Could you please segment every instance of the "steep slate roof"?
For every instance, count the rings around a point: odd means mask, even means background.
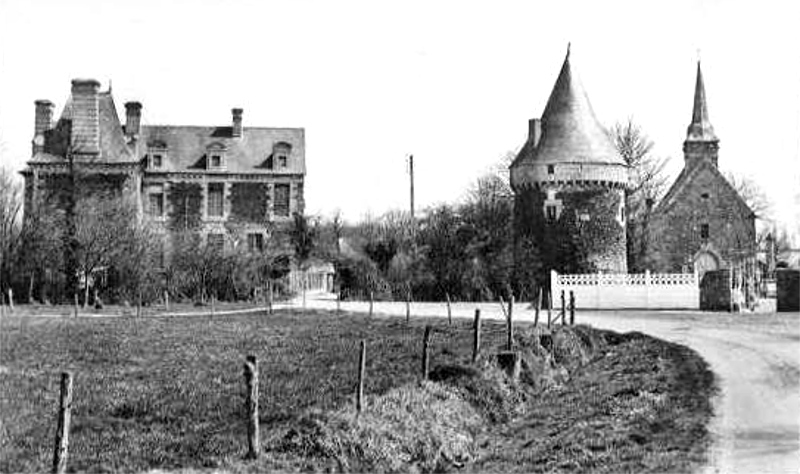
[[[542,133],[538,145],[534,147],[530,140],[525,144],[515,160],[514,165],[528,164],[575,163],[626,164],[611,141],[605,130],[597,120],[586,93],[570,62],[569,50],[541,118],[541,127]]]
[[[135,163],[137,160],[127,143],[116,109],[111,92],[107,91],[98,93],[98,115],[100,154],[94,162],[111,163]],[[71,95],[67,101],[60,117],[53,130],[45,132],[45,144],[44,151],[33,156],[30,161],[35,163],[60,162],[66,157],[70,140],[69,135],[73,133],[69,124],[72,119],[74,111],[74,103]]]
[[[700,63],[698,60],[697,67],[696,83],[693,107],[692,120],[687,130],[687,141],[692,142],[718,141],[711,123],[709,117],[703,78]]]
[[[700,176],[702,172],[707,172],[711,174],[713,180],[719,183],[733,195],[743,214],[747,216],[756,216],[753,211],[730,183],[713,163],[709,160],[703,159],[692,165],[685,166],[673,184],[665,195],[661,200],[655,210],[656,213],[664,213],[668,211],[682,195],[691,191],[693,182]]]
[[[223,149],[225,166],[220,172],[235,173],[292,174],[305,173],[304,150],[304,128],[274,128],[244,127],[240,138],[232,137],[232,127],[148,125],[143,126],[139,137],[141,158],[148,152],[148,146],[152,148],[166,147],[165,160],[162,167],[157,171],[172,172],[206,171],[207,154],[210,148]],[[266,168],[266,162],[273,152],[273,145],[283,141],[291,146],[286,168],[280,168],[276,161],[272,169]]]

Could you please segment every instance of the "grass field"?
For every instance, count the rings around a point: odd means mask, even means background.
[[[295,470],[319,470],[324,467],[304,458],[306,452],[292,448],[273,453],[271,441],[309,423],[310,412],[346,419],[355,389],[359,340],[368,340],[367,391],[376,409],[385,411],[416,402],[424,414],[432,405],[450,411],[451,429],[471,429],[471,470],[571,471],[602,470],[671,471],[688,469],[701,460],[706,442],[713,376],[694,352],[642,336],[619,339],[609,335],[609,347],[592,362],[574,371],[571,381],[558,389],[530,390],[518,417],[462,426],[462,418],[485,415],[486,410],[467,413],[451,391],[437,388],[439,384],[418,385],[422,334],[425,323],[436,326],[431,367],[467,366],[471,350],[471,322],[460,320],[448,327],[446,321],[414,319],[409,327],[403,319],[379,318],[308,311],[238,316],[154,318],[6,318],[3,322],[0,385],[0,472],[43,472],[50,467],[58,397],[58,373],[66,369],[76,373],[69,464],[71,471],[111,472],[162,469],[220,467],[242,473],[268,467]],[[245,449],[243,360],[249,353],[259,357],[261,418],[267,452],[264,460],[255,465],[241,462]],[[485,347],[499,347],[505,335],[502,325],[488,322],[484,326]]]

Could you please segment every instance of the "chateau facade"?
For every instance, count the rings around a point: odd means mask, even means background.
[[[142,119],[142,103],[125,102],[125,124],[120,123],[111,90],[101,91],[97,80],[74,79],[68,99],[58,120],[53,120],[54,104],[46,100],[36,101],[32,156],[22,173],[25,179],[25,206],[27,215],[54,195],[69,174],[70,166],[80,173],[82,190],[115,193],[127,199],[141,218],[147,219],[163,234],[191,231],[202,235],[208,244],[222,248],[228,245],[234,233],[252,250],[261,250],[276,230],[289,225],[294,212],[302,213],[304,207],[305,145],[303,128],[244,127],[243,109],[233,108],[229,122],[223,126],[145,125]]]
[[[552,269],[562,273],[627,273],[624,189],[628,184],[628,168],[595,115],[585,92],[571,65],[568,52],[541,118],[529,120],[529,137],[510,167],[511,185],[515,194],[514,227],[516,247],[515,258],[518,277],[526,281],[536,278],[540,280]],[[538,275],[525,275],[524,272],[533,272]]]

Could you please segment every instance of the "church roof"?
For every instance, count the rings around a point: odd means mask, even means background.
[[[541,118],[541,138],[535,147],[529,142],[524,145],[514,164],[588,163],[616,164],[625,165],[624,161],[613,144],[604,127],[598,122],[582,84],[571,65],[568,51],[562,67]]]
[[[707,103],[703,78],[700,63],[698,60],[692,119],[687,131],[687,141],[718,141],[709,118]]]
[[[703,172],[709,173],[711,178],[730,193],[741,210],[742,215],[751,216],[755,216],[755,214],[749,206],[716,166],[710,160],[702,160],[691,166],[685,166],[656,208],[656,213],[665,213],[683,196],[688,193],[693,189],[693,184]]]

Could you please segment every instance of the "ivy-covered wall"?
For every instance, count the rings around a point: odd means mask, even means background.
[[[561,200],[562,208],[558,219],[550,221],[546,218],[544,208],[547,196],[543,190],[529,189],[516,194],[514,223],[515,241],[515,264],[518,274],[530,273],[530,269],[537,269],[537,279],[544,280],[551,269],[561,273],[592,273],[598,271],[620,273],[627,273],[625,230],[618,219],[619,208],[623,198],[620,190],[598,188],[563,191],[556,194],[554,198]]]
[[[230,219],[237,222],[258,223],[264,222],[267,218],[270,197],[269,192],[269,185],[265,183],[235,182],[231,184],[229,198],[231,206]]]
[[[170,229],[175,231],[196,229],[200,226],[203,210],[203,200],[202,185],[198,183],[175,182],[170,184],[167,196],[169,212],[169,223]]]

